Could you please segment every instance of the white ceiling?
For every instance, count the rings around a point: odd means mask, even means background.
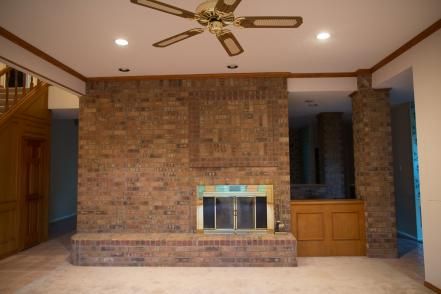
[[[318,92],[312,91],[314,92],[305,92],[289,93],[289,114],[290,126],[296,128],[308,125],[314,122],[317,115],[323,112],[342,112],[346,120],[351,119],[352,107],[351,100],[349,96],[350,92],[338,91],[326,91]],[[317,107],[312,107],[305,101],[313,101],[313,104],[317,104]]]
[[[326,112],[342,112],[344,120],[350,121],[352,117],[352,104],[349,96],[352,91],[305,91],[301,92],[293,92],[289,93],[289,114],[290,126],[296,128],[303,127],[315,122],[316,117],[319,113]],[[381,85],[382,87],[391,89],[390,96],[390,104],[393,106],[412,101],[414,100],[413,77],[412,69],[408,68]],[[307,99],[317,105],[315,108],[308,105],[312,103],[306,103]]]
[[[233,29],[246,52],[242,55],[232,58],[228,56],[214,36],[207,32],[165,49],[153,48],[152,43],[194,27],[200,27],[197,23],[136,5],[126,0],[0,0],[0,25],[84,75],[88,77],[124,75],[116,70],[120,67],[128,67],[133,70],[128,75],[145,75],[232,72],[226,69],[227,64],[236,63],[241,67],[235,72],[338,72],[370,67],[441,17],[441,0],[247,0],[243,0],[236,11],[236,16],[281,15],[303,16],[304,24],[298,29]],[[202,0],[163,0],[167,3],[193,11]],[[130,42],[128,48],[118,48],[112,43],[116,37],[126,37]],[[327,42],[317,41],[314,35],[323,30],[329,31],[333,37]]]

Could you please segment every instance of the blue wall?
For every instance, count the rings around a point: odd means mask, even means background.
[[[49,222],[54,222],[72,216],[76,214],[77,194],[77,169],[78,147],[78,128],[74,120],[52,119],[51,142],[51,189],[49,203]]]

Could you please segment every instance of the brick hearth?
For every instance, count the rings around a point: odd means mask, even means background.
[[[173,233],[131,234],[80,233],[72,236],[72,263],[76,265],[89,266],[191,266],[271,266],[275,267],[296,266],[296,241],[292,234],[288,233],[276,234],[207,234]]]

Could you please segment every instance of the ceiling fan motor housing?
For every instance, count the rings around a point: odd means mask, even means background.
[[[218,0],[211,0],[203,3],[198,6],[196,10],[197,21],[203,26],[207,26],[209,31],[214,34],[219,35],[224,31],[224,27],[234,23],[235,18],[233,13],[226,13],[219,11],[215,9]]]

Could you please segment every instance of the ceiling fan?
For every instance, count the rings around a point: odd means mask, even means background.
[[[230,56],[235,56],[245,52],[233,34],[227,27],[233,25],[242,28],[298,28],[303,22],[302,17],[294,16],[264,16],[236,17],[233,12],[242,0],[213,0],[205,1],[197,7],[195,13],[158,1],[152,0],[129,0],[133,3],[184,18],[195,20],[206,28],[195,28],[170,37],[153,44],[153,46],[163,48],[184,40],[202,33],[207,29],[211,33],[215,35]]]

